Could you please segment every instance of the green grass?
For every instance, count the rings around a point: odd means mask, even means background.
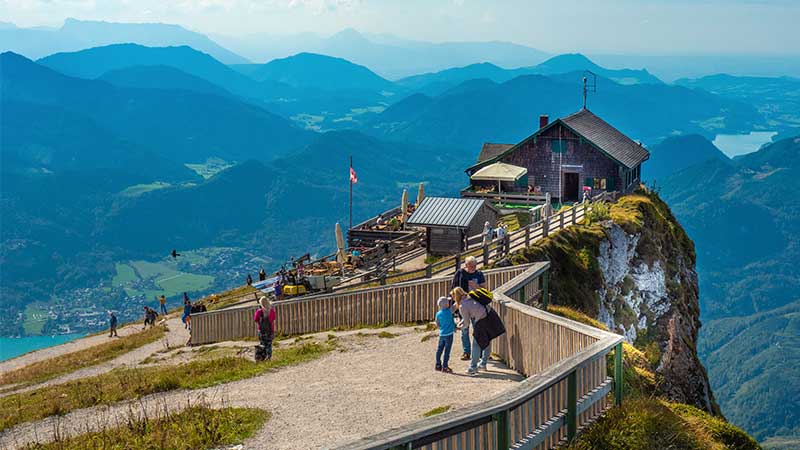
[[[145,184],[139,184],[130,186],[120,192],[120,195],[127,197],[136,197],[148,192],[169,187],[172,185],[170,183],[162,182],[156,182]]]
[[[450,405],[443,405],[445,406],[440,406],[435,408],[422,414],[422,417],[429,417],[440,414],[444,413],[450,410],[453,407]]]
[[[207,179],[219,172],[235,165],[219,158],[208,158],[204,163],[196,164],[185,164],[185,166],[194,171],[205,179]]]
[[[24,366],[20,368],[0,375],[0,385],[17,384],[24,386],[36,384],[76,370],[109,361],[120,355],[160,339],[165,333],[164,327],[158,326],[144,331],[117,339],[112,339],[105,343],[74,352],[65,354]]]
[[[62,415],[74,410],[139,398],[151,394],[179,389],[198,389],[256,376],[273,369],[306,362],[318,358],[333,349],[332,345],[305,342],[303,345],[275,349],[272,361],[256,363],[248,359],[229,357],[212,360],[198,360],[178,365],[117,369],[107,373],[0,398],[0,432],[20,423],[38,420],[55,415]]]
[[[139,278],[134,269],[134,268],[127,264],[118,263],[115,265],[116,269],[116,275],[112,279],[112,286],[115,287],[121,286],[127,283],[132,282],[139,280]]]
[[[157,418],[129,417],[124,421],[125,425],[96,432],[87,433],[45,444],[34,444],[24,447],[25,450],[73,450],[98,449],[153,450],[160,449],[185,450],[206,449],[239,444],[254,434],[271,417],[268,412],[253,408],[231,408],[213,409],[203,406],[193,406],[176,413],[166,413]]]
[[[32,303],[25,306],[23,328],[26,335],[40,335],[42,330],[48,319],[48,310],[36,303]]]
[[[382,331],[378,333],[378,337],[381,338],[394,338],[400,335],[396,334],[386,331]]]
[[[626,402],[620,407],[613,408],[586,429],[568,449],[573,450],[615,449],[638,450],[660,449],[683,450],[760,450],[758,443],[741,430],[719,418],[712,416],[693,407],[652,398],[640,398]]]

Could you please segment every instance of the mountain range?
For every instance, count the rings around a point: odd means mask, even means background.
[[[187,45],[204,52],[227,64],[238,64],[250,62],[248,60],[226,49],[202,34],[187,30],[178,25],[155,23],[118,23],[80,20],[68,18],[60,28],[53,29],[41,28],[20,28],[8,23],[4,27],[0,27],[0,52],[13,51],[31,58],[40,58],[58,52],[66,52],[118,43],[128,43],[133,42],[149,46],[164,46]]]

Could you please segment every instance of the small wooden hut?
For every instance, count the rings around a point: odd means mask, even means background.
[[[466,250],[466,238],[481,233],[487,220],[493,228],[497,223],[499,212],[485,200],[480,199],[427,197],[423,201],[407,221],[408,226],[422,227],[426,229],[426,244],[429,255],[452,255]]]

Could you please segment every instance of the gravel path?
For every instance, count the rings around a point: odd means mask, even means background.
[[[20,389],[0,393],[0,397],[32,390],[77,379],[98,375],[120,367],[132,367],[138,365],[149,356],[168,347],[182,347],[189,338],[189,334],[178,317],[167,317],[166,323],[168,330],[164,337],[103,363],[83,368],[43,382]],[[81,339],[65,344],[33,352],[5,362],[12,369],[7,369],[0,363],[0,373],[4,370],[11,370],[34,362],[77,351],[107,342],[112,339],[105,334]],[[131,324],[118,330],[118,336],[122,337],[142,331],[141,324]],[[25,360],[24,365],[15,360]]]
[[[423,413],[439,406],[448,405],[458,408],[492,397],[521,380],[520,376],[498,363],[492,363],[489,370],[476,377],[463,376],[465,362],[451,361],[456,374],[448,375],[433,371],[436,338],[421,343],[422,334],[409,327],[393,327],[379,330],[366,330],[337,333],[342,351],[334,351],[317,360],[296,366],[283,368],[260,376],[210,388],[191,391],[181,391],[151,396],[140,401],[75,411],[65,416],[17,426],[0,435],[0,448],[16,448],[31,442],[52,440],[56,427],[63,436],[119,423],[134,409],[140,411],[146,410],[150,416],[165,408],[175,411],[202,400],[213,407],[230,406],[245,406],[262,408],[272,413],[272,419],[252,438],[245,443],[244,449],[301,449],[326,448],[420,419]],[[382,338],[375,336],[383,331],[399,334],[394,338]],[[454,356],[458,355],[458,343],[454,343]],[[317,334],[323,340],[328,333]]]

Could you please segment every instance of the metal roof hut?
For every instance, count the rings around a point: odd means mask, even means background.
[[[426,245],[429,254],[438,255],[452,255],[466,250],[466,239],[482,232],[485,222],[489,222],[492,227],[496,226],[499,212],[487,202],[481,199],[426,197],[408,220],[408,225],[426,228]]]

